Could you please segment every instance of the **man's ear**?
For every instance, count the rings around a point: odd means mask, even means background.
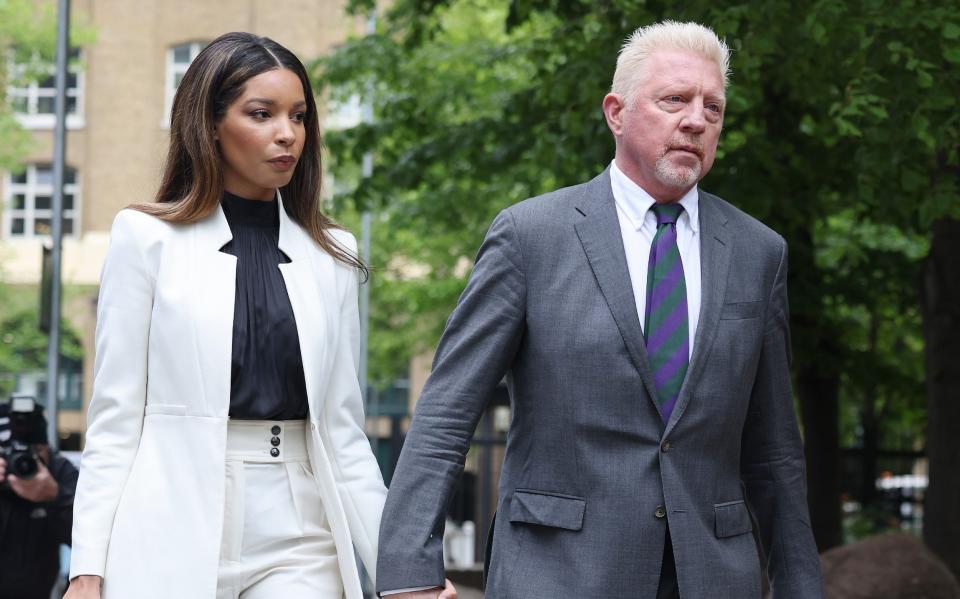
[[[619,137],[622,132],[622,112],[625,108],[625,104],[624,97],[618,93],[610,92],[603,98],[602,107],[608,126],[615,137]]]

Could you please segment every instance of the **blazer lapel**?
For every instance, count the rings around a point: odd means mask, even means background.
[[[710,349],[715,336],[724,299],[731,258],[732,243],[726,225],[728,220],[712,197],[700,191],[699,196],[701,271],[701,306],[699,322],[694,341],[694,349],[690,365],[683,384],[678,401],[665,430],[664,436],[668,435],[685,410],[707,363]]]
[[[328,255],[312,251],[313,241],[303,229],[289,217],[283,206],[283,201],[278,192],[280,224],[279,231],[279,247],[292,261],[279,266],[293,311],[297,328],[311,419],[317,419],[320,413],[326,372],[325,365],[329,333],[333,328],[328,323],[330,311],[326,305],[328,295],[333,293],[336,298],[335,277],[331,260]],[[321,290],[320,280],[326,283]]]
[[[222,208],[218,205],[214,214],[193,226],[193,242],[192,289],[186,292],[194,298],[197,312],[193,319],[203,382],[204,401],[207,413],[216,416],[227,416],[229,409],[232,363],[232,348],[236,274],[236,258],[219,250],[233,238]]]
[[[605,300],[608,305],[632,360],[655,407],[656,392],[637,311],[637,306],[632,287],[610,181],[609,168],[590,183],[590,191],[577,207],[578,212],[584,217],[575,224],[576,231]]]

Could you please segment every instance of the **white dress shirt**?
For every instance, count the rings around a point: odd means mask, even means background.
[[[617,167],[616,162],[612,160],[610,172],[611,182],[629,271],[641,327],[645,326],[645,315],[647,274],[650,249],[657,229],[656,217],[650,209],[656,202],[648,193],[630,179]],[[676,224],[679,250],[686,284],[689,325],[689,351],[692,358],[694,339],[699,319],[701,298],[700,246],[698,212],[698,192],[696,185],[679,200],[684,209]],[[426,590],[436,587],[416,587],[380,592],[381,597],[407,592]]]
[[[641,328],[645,326],[645,316],[649,254],[657,226],[656,216],[651,209],[655,203],[654,198],[624,174],[613,160],[611,164],[610,173],[611,183],[627,261]],[[698,190],[696,185],[679,200],[684,209],[676,223],[678,247],[683,268],[686,286],[689,328],[689,357],[692,357],[701,304],[700,242],[698,213],[699,201]]]

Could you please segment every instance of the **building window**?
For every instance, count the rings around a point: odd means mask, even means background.
[[[167,61],[165,87],[165,116],[164,125],[169,126],[173,100],[176,91],[189,66],[206,44],[205,42],[190,42],[169,48],[167,52]]]
[[[49,235],[51,231],[53,184],[53,169],[51,165],[29,165],[21,174],[8,174],[4,185],[5,197],[3,216],[5,237],[28,237]],[[79,187],[76,170],[68,167],[65,173],[63,205],[63,235],[68,236],[78,233],[77,218],[79,214]]]
[[[28,128],[52,128],[54,124],[56,91],[55,82],[55,64],[40,63],[37,57],[30,64],[16,62],[11,58],[9,64],[12,85],[8,86],[7,92],[10,105],[22,125]],[[84,76],[80,62],[80,48],[73,48],[70,53],[70,63],[67,74],[67,90],[66,95],[68,127],[75,128],[82,126],[83,102],[83,82]]]

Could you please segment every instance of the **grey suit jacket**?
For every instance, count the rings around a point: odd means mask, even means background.
[[[497,516],[491,533],[486,595],[488,599],[655,597],[659,580],[666,527],[669,521],[681,596],[685,599],[760,598],[762,567],[767,566],[776,598],[822,598],[821,576],[806,503],[803,451],[794,412],[789,371],[786,244],[779,235],[716,196],[700,192],[702,307],[692,360],[675,409],[665,426],[655,405],[655,389],[631,286],[608,171],[590,182],[524,201],[498,214],[478,254],[475,269],[439,343],[432,374],[422,392],[390,490],[382,520],[377,580],[380,591],[438,584],[444,579],[442,544],[445,509],[476,425],[495,386],[506,373],[513,414],[500,484]],[[754,538],[754,521],[769,563],[762,565]]]

